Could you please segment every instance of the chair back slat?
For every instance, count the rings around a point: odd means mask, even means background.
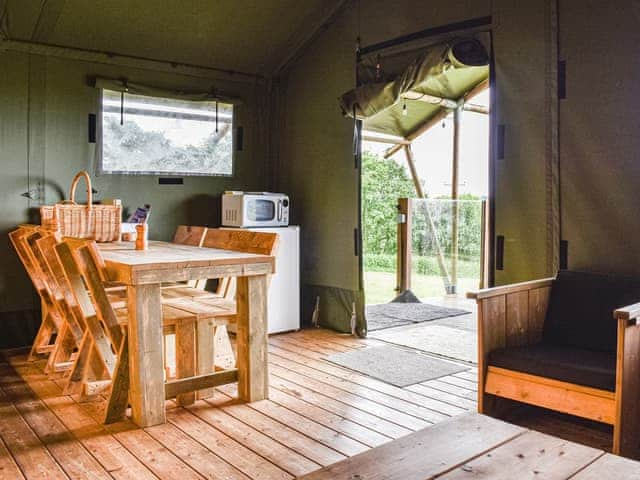
[[[57,279],[55,277],[51,271],[47,262],[39,248],[36,246],[37,242],[50,234],[43,235],[42,231],[38,229],[28,233],[25,237],[26,242],[33,260],[35,263],[40,276],[45,285],[45,287],[50,293],[53,299],[57,301],[60,297]]]
[[[203,243],[207,229],[207,227],[197,226],[190,226],[182,225],[177,227],[173,240],[173,243],[185,245],[201,247]]]
[[[221,249],[264,255],[274,255],[278,245],[278,234],[274,233],[231,229],[207,229],[202,247]]]
[[[78,266],[80,267],[80,271],[91,296],[96,313],[106,329],[114,345],[119,348],[122,341],[122,331],[114,310],[109,300],[103,281],[105,275],[102,266],[104,262],[93,241],[89,241],[86,245],[79,248],[75,251]]]
[[[275,255],[278,247],[279,237],[277,233],[229,229],[207,229],[202,247],[211,248],[223,249],[241,252],[272,256]],[[219,279],[216,293],[227,300],[231,300],[235,299],[236,287],[236,283],[234,278],[227,277]]]
[[[66,278],[73,292],[74,296],[82,311],[86,326],[99,353],[101,358],[110,374],[114,372],[117,360],[116,353],[121,346],[122,334],[114,311],[107,299],[105,303],[106,294],[98,273],[94,271],[95,267],[88,273],[85,264],[93,262],[89,249],[84,246],[65,241],[55,247],[61,263],[64,269]]]
[[[65,274],[66,281],[70,288],[77,303],[81,308],[84,317],[95,316],[96,312],[86,287],[79,268],[73,255],[73,249],[67,241],[56,244],[55,249]]]
[[[34,250],[43,258],[52,277],[56,283],[57,294],[59,297],[59,303],[64,306],[66,319],[70,324],[77,339],[79,340],[86,326],[82,309],[76,298],[61,261],[56,252],[56,246],[60,243],[54,234],[48,234],[35,241]],[[86,300],[90,303],[87,295]]]
[[[36,231],[35,228],[21,227],[9,233],[10,240],[19,258],[38,293],[42,295],[42,291],[46,290],[42,273],[31,251],[27,241],[27,236]]]
[[[38,227],[20,227],[17,231],[10,232],[9,236],[14,247],[46,309],[46,314],[53,322],[57,330],[64,325],[64,316],[57,299],[55,288],[55,284],[50,275],[46,263],[34,250],[34,242],[43,237]]]

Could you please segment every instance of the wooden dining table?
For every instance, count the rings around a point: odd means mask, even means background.
[[[129,399],[133,422],[142,427],[166,423],[165,404],[161,288],[163,283],[229,277],[237,277],[237,331],[236,335],[237,347],[238,391],[240,399],[251,402],[268,398],[267,343],[267,277],[274,272],[275,258],[271,256],[181,245],[151,240],[147,250],[138,251],[132,242],[99,244],[99,248],[105,261],[108,280],[125,284],[127,288],[128,322],[128,340],[130,383]]]

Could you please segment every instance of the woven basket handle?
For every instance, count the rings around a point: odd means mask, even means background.
[[[92,187],[91,180],[89,174],[85,171],[79,171],[75,176],[72,182],[70,189],[70,198],[69,203],[76,204],[75,199],[75,195],[78,184],[80,179],[84,178],[86,184],[87,200],[87,208],[90,209],[92,208]]]

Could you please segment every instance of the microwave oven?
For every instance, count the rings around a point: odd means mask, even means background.
[[[251,227],[263,227],[288,226],[289,222],[289,198],[285,194],[264,192],[233,192],[225,192],[222,197],[222,225],[228,227],[238,227],[242,228]]]

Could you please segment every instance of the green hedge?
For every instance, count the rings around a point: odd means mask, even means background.
[[[389,272],[396,272],[396,267],[397,259],[395,255],[383,254],[364,254],[364,271]],[[414,256],[412,257],[413,273],[428,276],[440,276],[440,271],[436,257]],[[460,257],[458,261],[458,276],[462,278],[476,278],[480,276],[479,260],[476,258],[468,258]],[[446,265],[450,270],[451,262],[450,257],[445,257]]]

